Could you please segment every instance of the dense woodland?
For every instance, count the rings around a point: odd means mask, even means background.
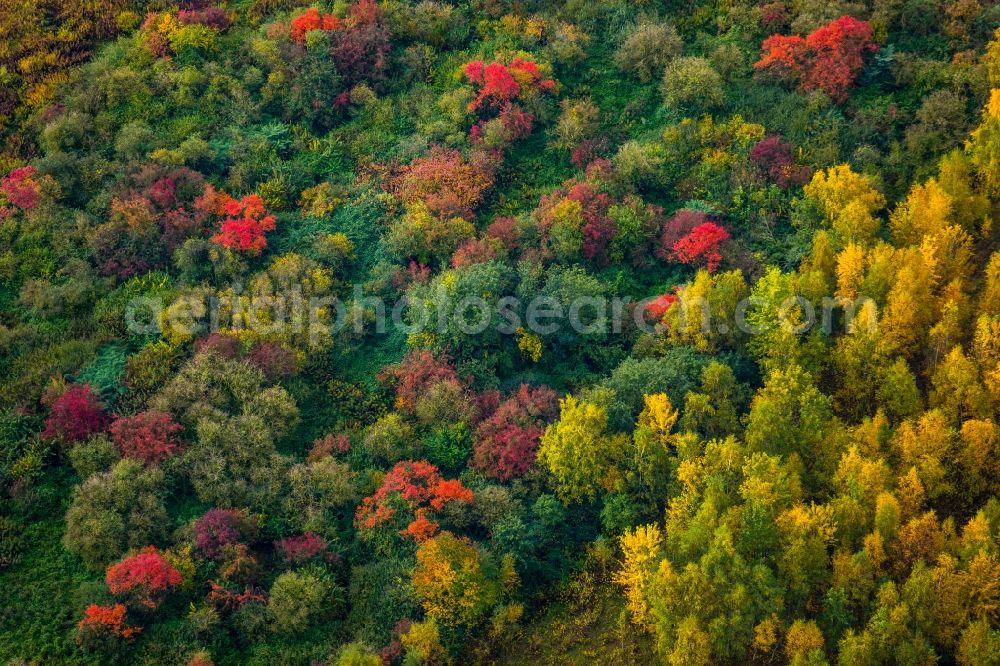
[[[296,0],[13,0],[0,8],[0,593],[0,663],[87,664],[408,666],[458,664],[1000,665],[1000,194],[1000,5],[994,0],[722,0],[711,2],[596,0],[341,0],[308,5]],[[405,317],[380,328],[377,301],[438,304],[437,295],[519,304],[541,296],[565,308],[580,298],[624,302],[626,324],[546,335],[524,327],[467,331],[454,319]],[[240,305],[292,292],[308,300],[312,328],[244,325]],[[802,324],[825,298],[834,304],[827,327]],[[686,326],[707,302],[712,326]],[[163,305],[137,324],[134,303]],[[340,312],[360,325],[332,326]]]

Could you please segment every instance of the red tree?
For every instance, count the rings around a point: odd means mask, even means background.
[[[328,434],[323,437],[316,439],[307,455],[307,461],[312,462],[316,461],[331,455],[347,453],[350,449],[350,438],[346,435],[341,434],[339,435]]]
[[[518,249],[520,244],[521,231],[518,227],[518,221],[512,217],[496,217],[487,228],[485,234],[489,238],[497,239],[509,252]]]
[[[471,61],[465,65],[464,74],[469,81],[478,87],[477,98],[469,104],[469,110],[474,112],[484,108],[500,109],[507,103],[517,98],[527,91],[551,91],[555,86],[555,80],[543,78],[537,63],[514,57],[509,66],[495,61],[486,65],[482,60]]]
[[[600,191],[591,183],[570,180],[553,192],[542,197],[534,214],[538,220],[541,232],[547,239],[556,219],[554,212],[567,200],[580,203],[582,222],[580,228],[583,238],[581,253],[587,259],[603,265],[609,261],[608,246],[617,234],[617,228],[607,214],[613,200],[605,193]]]
[[[774,72],[780,75],[795,77],[803,90],[821,90],[836,102],[843,102],[847,97],[847,93],[864,66],[863,58],[865,54],[874,52],[879,48],[872,40],[872,31],[869,23],[849,16],[843,16],[817,29],[804,38],[797,35],[773,35],[762,42],[761,59],[754,65],[757,70]]]
[[[269,381],[277,381],[294,375],[296,371],[296,361],[294,352],[280,342],[259,341],[254,343],[246,357],[246,361],[261,370]]]
[[[478,143],[482,139],[488,125],[498,123],[503,127],[503,139],[509,143],[530,136],[534,120],[534,116],[517,105],[507,101],[502,107],[500,113],[492,120],[484,119],[475,124],[470,130],[470,140],[474,143]]]
[[[256,527],[244,510],[213,508],[208,511],[194,523],[194,532],[196,547],[210,557],[217,557],[224,547],[237,544],[244,540],[252,540],[256,535]]]
[[[5,196],[9,203],[23,210],[31,210],[37,206],[41,191],[41,186],[35,178],[36,172],[35,167],[26,166],[12,170],[0,183],[0,190]]]
[[[423,201],[431,213],[443,217],[461,216],[471,220],[473,216],[473,209],[480,203],[485,192],[492,184],[492,176],[488,171],[466,162],[458,151],[435,146],[428,157],[418,158],[402,169],[397,182],[399,197],[408,203]]]
[[[108,568],[106,572],[105,580],[111,593],[115,595],[125,595],[150,608],[158,606],[164,595],[182,583],[181,574],[170,564],[154,546],[149,546],[138,554],[124,559]]]
[[[443,381],[460,383],[455,369],[446,358],[435,358],[433,354],[426,350],[412,350],[398,365],[388,366],[379,374],[379,380],[395,385],[396,397],[396,408],[403,410],[412,410],[418,401],[430,387]]]
[[[304,563],[325,552],[327,548],[326,540],[311,532],[289,537],[277,541],[275,545],[286,561],[292,563]]]
[[[210,240],[224,247],[252,255],[258,255],[267,247],[266,233],[275,229],[276,224],[275,217],[267,212],[260,197],[254,193],[238,200],[220,191],[216,191],[210,185],[206,187],[205,194],[194,203],[198,209],[225,218],[221,223],[219,232]]]
[[[85,610],[84,618],[80,620],[77,626],[78,633],[77,640],[81,645],[108,638],[131,638],[142,631],[141,627],[125,625],[126,608],[123,604],[105,605],[90,604]]]
[[[335,62],[337,71],[349,86],[362,81],[377,81],[383,78],[388,67],[391,44],[390,39],[391,35],[381,10],[374,0],[359,0],[351,6],[343,23],[345,27],[332,33],[331,56]]]
[[[195,354],[210,353],[214,354],[220,358],[229,359],[235,359],[241,356],[242,348],[242,343],[236,336],[221,332],[215,331],[204,337],[195,340],[193,346]]]
[[[800,185],[805,183],[811,174],[811,170],[806,166],[796,166],[794,159],[791,144],[785,141],[778,135],[772,135],[763,139],[752,147],[750,154],[750,161],[767,174],[769,178],[783,188],[787,188],[791,185]]]
[[[440,511],[453,502],[472,504],[474,494],[458,480],[444,480],[437,467],[426,461],[403,461],[398,463],[386,474],[381,485],[374,494],[365,498],[357,508],[355,523],[362,530],[372,529],[390,522],[396,517],[399,500],[407,506],[412,517],[400,533],[420,540],[433,535],[437,530],[437,524],[428,518],[428,511]]]
[[[178,13],[178,22],[185,25],[192,24],[198,24],[207,26],[221,31],[227,29],[230,24],[229,19],[225,12],[222,8],[213,6],[200,9],[180,9]]]
[[[648,317],[654,321],[658,321],[662,319],[671,306],[679,299],[675,294],[662,294],[651,301],[646,305],[645,312]]]
[[[659,243],[656,252],[657,256],[664,261],[673,261],[673,248],[676,243],[689,234],[695,228],[708,221],[708,215],[704,212],[687,209],[680,209],[666,221],[662,229]]]
[[[505,481],[521,476],[534,465],[540,438],[544,431],[545,425],[558,415],[558,397],[552,389],[544,386],[535,388],[523,383],[517,391],[501,403],[489,418],[485,419],[477,428],[474,454],[471,465],[489,477]]]
[[[675,243],[672,249],[674,259],[686,264],[692,264],[704,262],[709,272],[714,272],[723,258],[719,251],[720,245],[730,237],[725,229],[711,222],[705,222],[694,229],[687,235]]]
[[[453,254],[450,262],[453,269],[491,261],[497,258],[499,254],[500,244],[496,239],[488,238],[470,239],[458,247]]]
[[[129,416],[118,416],[109,427],[109,434],[123,457],[137,458],[147,463],[156,462],[173,454],[180,447],[175,435],[184,428],[175,422],[169,414],[156,411],[148,411]]]
[[[311,31],[316,30],[331,31],[341,29],[341,23],[339,19],[332,14],[321,14],[317,8],[313,7],[308,9],[306,12],[292,19],[290,26],[290,36],[292,40],[298,43],[305,43],[306,34]]]
[[[48,439],[60,438],[68,442],[78,442],[104,429],[108,419],[98,398],[92,391],[88,384],[70,386],[58,397],[53,401],[42,436]]]

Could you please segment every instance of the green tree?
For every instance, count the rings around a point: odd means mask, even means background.
[[[122,459],[108,472],[93,475],[74,490],[71,504],[66,516],[66,531],[62,540],[67,550],[80,556],[90,568],[98,570],[125,553],[128,549],[142,547],[165,536],[169,523],[163,500],[165,490],[163,471],[156,467],[145,467],[141,461],[133,459]]]
[[[282,633],[300,633],[330,610],[334,603],[335,586],[326,576],[315,571],[306,570],[299,572],[287,572],[278,576],[270,588],[267,606],[275,631]]]

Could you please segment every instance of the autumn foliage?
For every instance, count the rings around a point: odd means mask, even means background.
[[[180,445],[175,435],[184,428],[175,422],[168,413],[153,411],[148,411],[129,416],[119,416],[111,424],[108,431],[122,456],[137,458],[148,463],[156,462],[175,453]]]
[[[645,312],[646,316],[655,321],[660,321],[674,303],[678,301],[678,296],[671,293],[667,293],[658,296],[646,305]]]
[[[836,102],[843,102],[864,65],[863,55],[874,52],[879,48],[872,40],[871,24],[845,15],[817,29],[804,38],[798,35],[772,35],[763,42],[760,60],[754,65],[758,71],[769,71],[796,79],[803,90],[821,90]]]
[[[729,233],[722,227],[712,222],[704,222],[693,229],[686,235],[675,242],[671,249],[672,256],[675,260],[685,264],[704,265],[710,273],[714,272],[718,267],[722,259],[720,251],[720,245],[730,238]]]
[[[304,563],[327,551],[327,544],[325,540],[316,534],[310,532],[303,534],[284,538],[275,543],[276,548],[287,562],[294,563]]]
[[[61,438],[69,443],[81,441],[105,428],[108,418],[98,397],[92,391],[88,384],[70,386],[53,401],[42,435],[49,439]]]
[[[162,554],[154,546],[149,546],[140,553],[124,559],[108,568],[105,577],[105,581],[111,593],[117,596],[126,596],[140,604],[150,608],[158,606],[164,595],[182,583],[181,573],[168,563]]]
[[[469,105],[469,110],[475,112],[485,108],[500,108],[506,103],[510,102],[527,93],[537,91],[552,91],[555,87],[555,81],[542,75],[538,65],[533,61],[514,58],[508,66],[498,62],[485,63],[481,60],[472,61],[466,64],[463,70],[465,78],[477,87],[477,96]]]
[[[429,350],[413,350],[397,365],[387,367],[379,376],[382,381],[394,386],[396,395],[395,402],[397,408],[406,411],[412,410],[418,401],[430,387],[441,382],[460,382],[455,370],[447,359],[435,357]]]
[[[224,192],[216,190],[209,184],[202,197],[196,201],[196,208],[224,218],[220,224],[219,232],[211,237],[212,241],[226,248],[255,256],[260,254],[267,246],[266,233],[274,230],[276,225],[275,217],[267,212],[260,197],[255,194],[248,195],[240,199],[235,199]]]
[[[608,194],[598,190],[588,182],[570,181],[556,191],[541,198],[538,208],[534,212],[541,232],[551,250],[563,258],[572,258],[578,253],[598,263],[607,263],[609,244],[616,235],[617,229],[607,214],[612,202]]]
[[[439,512],[452,502],[471,504],[474,498],[473,493],[458,480],[444,480],[436,466],[426,461],[403,461],[395,465],[385,476],[380,486],[373,495],[366,497],[357,509],[355,523],[361,529],[371,529],[392,521],[397,513],[395,500],[402,500],[414,517],[401,533],[420,541],[434,534],[438,527],[427,514],[432,511]]]
[[[15,169],[0,181],[0,191],[5,197],[7,202],[23,210],[31,210],[37,206],[41,191],[41,186],[35,177],[37,172],[34,167],[27,166]]]
[[[488,476],[505,482],[522,475],[534,466],[538,445],[546,424],[558,416],[558,398],[555,392],[546,386],[533,387],[523,383],[515,393],[499,404],[495,411],[478,426],[473,460],[471,464]]]
[[[435,147],[427,157],[418,158],[402,169],[398,179],[397,188],[401,199],[407,203],[423,202],[432,214],[445,218],[456,216],[471,219],[474,210],[481,201],[485,192],[492,184],[492,175],[480,166],[468,163],[457,150]]]
[[[770,135],[753,146],[750,155],[750,160],[774,182],[783,188],[795,185],[801,185],[808,181],[812,171],[807,167],[796,165],[792,150],[793,146],[777,135]]]
[[[256,535],[256,527],[245,511],[236,509],[214,508],[208,511],[195,522],[194,527],[195,542],[198,549],[210,557],[217,557],[226,546],[234,545],[247,540],[252,540]]]
[[[77,641],[82,644],[87,644],[107,638],[119,638],[128,639],[133,637],[142,631],[142,627],[126,625],[126,618],[127,608],[122,604],[106,605],[90,604],[85,610],[84,618],[79,621],[77,627]]]
[[[331,31],[340,29],[342,25],[339,18],[329,13],[321,14],[317,8],[311,7],[304,13],[292,19],[290,26],[290,36],[293,41],[304,44],[307,33],[314,30]]]

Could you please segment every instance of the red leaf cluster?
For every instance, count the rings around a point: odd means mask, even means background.
[[[496,239],[486,238],[470,239],[458,247],[453,254],[451,260],[451,265],[454,269],[481,263],[485,263],[496,259],[499,255],[499,243]]]
[[[232,360],[240,357],[242,350],[242,344],[238,338],[232,335],[222,332],[215,331],[206,336],[195,340],[193,346],[195,355],[206,353],[210,353],[215,355],[220,358]]]
[[[646,305],[645,310],[646,315],[654,321],[658,321],[662,319],[673,303],[677,302],[678,298],[675,294],[662,294],[651,301]]]
[[[37,206],[41,192],[41,184],[35,179],[36,171],[34,167],[26,166],[12,170],[0,183],[0,190],[4,195],[9,203],[23,210],[31,210]]]
[[[214,581],[209,581],[210,590],[206,597],[207,601],[218,608],[229,610],[234,609],[251,602],[262,603],[266,601],[265,596],[257,592],[251,586],[246,586],[242,592],[238,592],[222,586]]]
[[[108,418],[101,403],[88,384],[70,386],[58,397],[53,401],[42,436],[48,439],[62,438],[65,442],[79,442],[103,430],[107,424]]]
[[[396,464],[386,475],[381,485],[374,494],[365,498],[356,511],[355,524],[362,529],[370,529],[389,522],[397,512],[390,503],[397,498],[403,500],[413,513],[414,518],[401,533],[418,538],[430,537],[438,528],[426,515],[429,508],[439,512],[452,502],[471,504],[474,498],[473,493],[458,480],[447,480],[442,477],[437,467],[426,461],[403,461]]]
[[[750,154],[750,161],[767,174],[769,178],[783,188],[793,185],[800,185],[805,183],[812,173],[808,166],[796,166],[792,151],[792,145],[785,141],[779,135],[772,135],[763,139],[752,148]]]
[[[374,0],[359,0],[351,6],[343,23],[343,29],[334,31],[330,53],[335,63],[337,71],[349,87],[361,81],[375,82],[383,78],[389,64],[389,54],[391,47],[391,34],[382,11]]]
[[[680,209],[666,221],[662,229],[659,244],[656,251],[657,256],[664,261],[673,261],[673,246],[695,228],[708,221],[709,217],[705,212],[686,209]]]
[[[821,90],[837,103],[846,100],[848,91],[863,68],[863,55],[877,51],[878,47],[872,40],[872,30],[870,24],[845,15],[817,29],[804,38],[798,35],[772,35],[763,41],[760,60],[753,66],[758,70],[771,71],[796,78],[803,90]]]
[[[496,61],[486,64],[481,60],[471,61],[464,66],[464,76],[479,89],[476,99],[468,105],[469,110],[475,112],[485,107],[500,108],[506,103],[518,98],[525,91],[531,90],[550,91],[555,87],[555,81],[551,79],[543,79],[537,64],[533,61],[514,58],[508,66]]]
[[[293,41],[301,44],[305,42],[306,34],[311,31],[315,30],[332,31],[340,29],[342,26],[339,18],[329,13],[321,14],[317,8],[312,7],[302,14],[292,19],[290,26],[290,36]]]
[[[225,12],[222,8],[213,6],[201,9],[181,9],[178,13],[178,19],[179,23],[187,25],[192,24],[200,24],[221,31],[225,30],[229,27],[230,23],[229,19]]]
[[[443,381],[460,383],[454,368],[446,358],[436,358],[429,350],[415,350],[409,352],[405,358],[397,365],[387,367],[378,375],[381,381],[395,384],[397,410],[412,410],[421,396],[425,395],[430,387]]]
[[[142,631],[141,627],[125,625],[126,609],[123,604],[106,605],[90,604],[85,610],[84,618],[79,621],[77,626],[78,632],[77,641],[83,643],[90,639],[104,637],[131,638]]]
[[[512,478],[522,476],[534,465],[538,446],[546,424],[558,415],[558,395],[546,385],[535,388],[523,383],[519,389],[500,404],[493,413],[477,427],[475,449],[471,465],[487,476],[506,482]]]
[[[148,546],[138,554],[124,559],[108,568],[105,577],[105,581],[111,593],[115,595],[128,595],[133,597],[140,603],[150,608],[155,608],[166,593],[181,584],[182,580],[181,574],[170,564],[154,546]]]
[[[685,264],[693,264],[704,261],[708,272],[714,272],[723,258],[719,251],[720,245],[730,237],[726,230],[713,222],[705,222],[692,230],[689,234],[677,241],[672,247],[673,259]]]
[[[307,455],[307,461],[313,462],[334,454],[346,454],[350,449],[350,440],[348,436],[343,434],[339,435],[328,434],[323,437],[315,440],[312,447]]]
[[[168,171],[161,167],[150,165],[130,177],[114,195],[111,202],[109,222],[99,226],[91,240],[96,262],[102,273],[125,279],[166,264],[172,252],[190,238],[206,236],[210,222],[208,213],[195,205],[195,200],[205,189],[204,178],[186,167]]]
[[[599,264],[604,265],[609,261],[608,246],[617,234],[617,229],[614,223],[608,216],[608,211],[613,202],[607,193],[599,191],[590,183],[571,180],[555,191],[542,197],[535,213],[544,237],[548,237],[548,233],[555,221],[552,211],[565,200],[580,202],[583,218],[581,228],[583,239],[581,252],[585,258]]]
[[[585,168],[594,161],[606,155],[609,148],[609,143],[607,137],[601,136],[599,137],[586,139],[580,142],[573,150],[570,158],[573,165],[581,169]]]
[[[515,104],[507,102],[502,107],[497,117],[491,120],[481,120],[470,129],[470,140],[474,143],[479,143],[482,139],[488,124],[493,123],[498,123],[503,127],[503,140],[509,143],[530,136],[535,116]]]
[[[520,244],[521,232],[518,225],[518,221],[512,217],[496,217],[486,229],[486,237],[498,240],[504,248],[510,251],[517,250]]]
[[[122,456],[136,458],[148,463],[154,463],[171,455],[180,447],[175,435],[184,428],[175,422],[169,414],[157,411],[147,411],[130,416],[118,416],[109,426],[109,434]]]
[[[460,216],[470,220],[473,216],[473,209],[480,203],[485,192],[492,184],[492,175],[485,169],[467,162],[457,150],[435,147],[427,157],[417,158],[401,169],[396,188],[401,199],[408,204],[422,200],[432,214],[447,218]]]
[[[235,199],[221,191],[217,192],[209,184],[204,194],[196,203],[199,208],[220,216],[227,216],[221,223],[219,233],[211,237],[212,241],[224,247],[256,256],[260,254],[267,246],[266,233],[275,229],[275,217],[267,212],[260,197],[255,194],[248,195],[240,199]]]
[[[293,376],[296,372],[296,360],[294,352],[282,343],[274,341],[256,341],[250,349],[245,358],[247,362],[261,370],[269,382],[273,382]]]
[[[303,534],[284,538],[276,542],[276,548],[288,563],[301,563],[306,562],[326,551],[327,547],[326,541],[311,531]]]
[[[237,544],[245,540],[252,540],[256,535],[256,527],[244,510],[214,508],[209,510],[194,523],[194,532],[196,547],[210,557],[217,557],[224,547]]]

